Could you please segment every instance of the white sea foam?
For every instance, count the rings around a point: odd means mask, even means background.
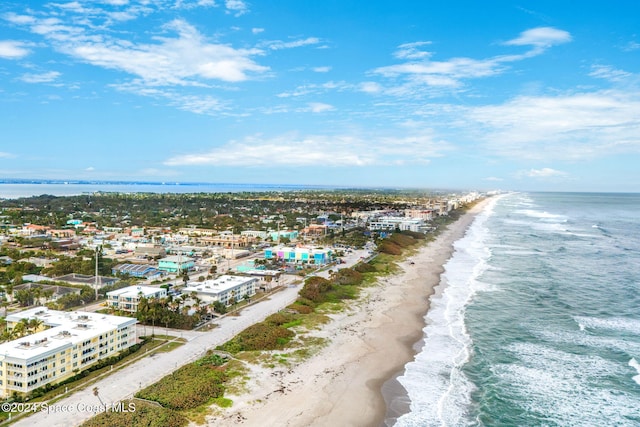
[[[520,362],[494,366],[494,373],[504,382],[503,386],[510,393],[520,397],[516,402],[525,411],[544,415],[547,424],[569,426],[594,426],[601,425],[632,426],[636,423],[632,419],[640,416],[637,397],[624,391],[616,391],[594,386],[603,382],[612,376],[618,376],[624,373],[624,367],[595,355],[582,355],[565,352],[539,344],[525,343],[509,345],[508,349]]]
[[[537,337],[547,342],[559,344],[573,344],[594,349],[605,349],[632,354],[640,353],[640,342],[613,337],[588,334],[585,325],[578,323],[580,331],[551,330],[543,325],[536,325],[528,330]]]
[[[566,222],[567,220],[566,216],[557,214],[553,214],[545,211],[540,211],[532,209],[524,209],[515,211],[516,213],[520,213],[525,215],[529,217],[546,220],[556,220],[560,222]]]
[[[488,232],[483,224],[492,212],[494,202],[482,213],[478,215],[464,237],[454,244],[455,251],[451,259],[446,263],[440,286],[446,286],[439,296],[432,297],[430,309],[426,317],[425,335],[423,348],[416,356],[414,361],[406,365],[404,374],[398,379],[407,391],[411,401],[411,412],[400,417],[395,426],[417,426],[432,425],[455,426],[467,424],[470,416],[468,412],[471,401],[471,394],[475,387],[460,368],[469,360],[472,342],[467,332],[464,321],[465,308],[476,291],[489,289],[490,285],[477,280],[487,267],[486,261],[491,253],[485,242]]]
[[[640,385],[640,364],[634,359],[636,358],[632,358],[629,362],[628,365],[634,368],[638,374],[638,375],[633,376],[633,379],[636,383]]]
[[[616,317],[602,318],[578,316],[572,317],[577,323],[582,324],[587,328],[596,329],[613,330],[623,332],[629,332],[640,335],[640,319],[632,319]]]

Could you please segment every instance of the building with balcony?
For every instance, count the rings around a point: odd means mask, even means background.
[[[254,277],[223,275],[215,279],[202,282],[189,282],[186,287],[182,289],[183,295],[188,295],[195,292],[199,298],[208,303],[212,303],[218,301],[226,305],[230,305],[246,296],[252,297],[255,293],[258,279]]]
[[[137,319],[87,312],[65,312],[53,310],[43,307],[37,307],[32,309],[9,315],[6,319],[8,328],[12,329],[23,320],[38,319],[46,329],[22,338],[0,344],[0,398],[6,398],[15,394],[24,396],[43,386],[60,382],[86,369],[104,359],[114,356],[135,344],[137,339],[135,326]]]
[[[167,296],[167,290],[164,288],[145,286],[131,286],[111,291],[106,293],[107,299],[107,305],[115,309],[127,312],[133,313],[137,312],[139,302],[141,298],[151,299],[152,298],[162,298]]]
[[[302,247],[294,247],[296,248],[280,246],[265,249],[265,259],[270,260],[277,260],[289,263],[306,264],[324,265],[332,261],[332,253],[331,249]]]

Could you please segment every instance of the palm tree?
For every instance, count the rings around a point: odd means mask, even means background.
[[[39,286],[35,286],[37,287],[33,288],[34,305],[40,305],[40,298],[42,294],[42,288]]]
[[[93,390],[93,395],[97,397],[103,407],[105,406],[99,395],[99,389],[98,387],[94,387]]]
[[[55,292],[51,289],[48,289],[44,291],[43,294],[45,298],[45,303],[49,301],[49,300],[52,296],[54,293]]]
[[[149,318],[149,308],[148,300],[144,297],[140,291],[136,315],[137,319],[143,324],[144,332],[145,337],[146,335],[146,323]]]
[[[10,303],[9,302],[6,297],[4,297],[0,300],[0,304],[4,309],[4,316],[6,319],[7,315],[7,310]]]
[[[23,318],[16,324],[12,330],[13,335],[15,338],[19,338],[23,337],[26,333],[28,329],[28,319]]]
[[[39,328],[43,325],[43,321],[42,320],[37,318],[33,318],[33,319],[28,320],[27,327],[28,325],[28,330],[30,330],[34,333],[38,331]]]

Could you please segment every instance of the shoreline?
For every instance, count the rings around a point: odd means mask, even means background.
[[[362,289],[362,296],[343,312],[331,314],[331,321],[311,334],[329,341],[318,353],[299,363],[270,369],[251,364],[246,393],[227,396],[235,402],[232,407],[207,418],[209,425],[217,425],[221,422],[247,426],[280,425],[285,426],[319,426],[332,425],[351,426],[374,425],[392,425],[398,417],[409,411],[409,399],[406,391],[396,379],[404,373],[404,366],[413,359],[422,346],[423,330],[432,295],[443,290],[439,279],[444,270],[444,264],[452,257],[454,242],[462,238],[478,213],[482,211],[488,199],[484,199],[449,226],[434,240],[400,263],[401,272],[379,278],[377,286]]]

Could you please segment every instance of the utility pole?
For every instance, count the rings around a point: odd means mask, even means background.
[[[95,281],[94,285],[95,291],[95,299],[97,302],[98,298],[98,293],[100,281],[100,277],[98,273],[98,257],[100,250],[100,246],[96,245],[95,266]]]

